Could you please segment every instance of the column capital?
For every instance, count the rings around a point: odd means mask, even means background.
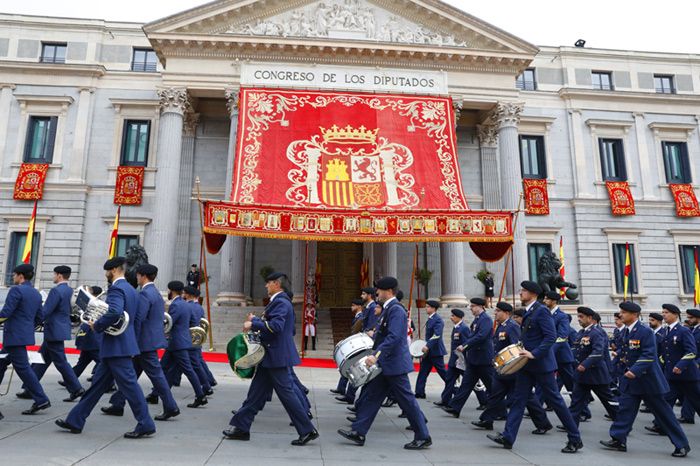
[[[226,103],[229,116],[233,117],[238,115],[239,109],[239,104],[240,88],[235,87],[231,87],[225,89],[224,93],[227,103]]]
[[[186,88],[182,87],[170,87],[168,88],[162,88],[157,90],[157,94],[160,100],[161,113],[176,113],[182,115],[190,108],[190,102],[188,93]]]
[[[4,83],[0,82],[0,90],[3,89],[7,88],[13,90],[16,88],[16,85],[12,83]]]
[[[493,123],[488,122],[477,126],[477,135],[479,140],[482,147],[496,147],[498,139],[498,126]]]
[[[520,121],[520,117],[524,107],[524,103],[520,102],[498,102],[490,117],[494,124],[498,125],[498,129],[509,127],[517,127]]]
[[[192,111],[186,111],[184,114],[183,131],[184,136],[194,137],[195,133],[200,120],[200,113],[196,113]]]

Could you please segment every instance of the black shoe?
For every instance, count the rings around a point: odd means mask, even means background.
[[[346,418],[349,422],[353,423],[356,422],[357,418],[356,416],[347,416]]]
[[[648,431],[649,432],[660,435],[664,435],[664,434],[663,430],[659,427],[654,425],[650,426],[644,426],[644,429]]]
[[[487,434],[487,438],[509,450],[512,449],[512,444],[505,439],[502,434],[498,433],[500,434]]]
[[[569,440],[566,445],[561,451],[563,453],[575,453],[579,450],[583,448],[583,444],[581,440],[573,441]]]
[[[426,449],[432,445],[431,437],[426,438],[428,439],[414,440],[411,442],[404,445],[404,449],[411,450],[419,450]]]
[[[508,418],[505,416],[500,416],[493,419],[496,421],[504,421]]]
[[[407,415],[403,412],[402,412],[396,417],[401,418],[407,418]]]
[[[456,418],[459,418],[460,414],[460,413],[448,407],[443,407],[442,410],[448,414],[449,414]]]
[[[348,404],[352,404],[352,403],[347,397],[343,396],[338,396],[334,399],[340,402]]]
[[[307,415],[309,419],[309,420],[313,420],[314,417],[312,413],[309,411],[308,413],[307,411]]]
[[[546,412],[552,412],[554,411],[552,407],[547,406],[545,409]]]
[[[448,405],[442,401],[437,401],[432,403],[438,407],[444,407]]]
[[[72,426],[62,419],[56,419],[55,424],[61,428],[69,431],[70,433],[75,434],[80,434],[82,431],[82,429],[79,429]]]
[[[236,427],[230,426],[221,433],[227,438],[233,440],[250,441],[250,433],[242,430]]]
[[[478,420],[480,421],[472,421],[471,424],[477,427],[485,430],[492,431],[493,429],[493,422]]]
[[[356,408],[353,404],[353,406],[350,406],[346,407],[347,410],[351,412],[356,413]]]
[[[625,444],[621,442],[616,439],[612,438],[611,440],[607,441],[602,441],[601,439],[600,444],[602,445],[608,449],[622,452],[626,452],[627,450],[626,444]]]
[[[549,428],[537,428],[531,432],[534,435],[544,435],[553,428],[551,427],[547,427]]]
[[[486,405],[480,405],[475,409],[478,411],[484,411],[486,409]]]
[[[101,410],[104,414],[114,416],[123,416],[124,410],[123,408],[120,408],[112,406],[107,406],[109,407],[102,407]]]
[[[606,420],[610,421],[614,421],[614,420],[609,414],[605,414],[604,417]]]
[[[426,395],[424,394],[416,394],[415,397],[417,399],[425,399],[426,397]]]
[[[86,379],[88,383],[89,382],[92,382],[93,377],[91,376]]]
[[[591,416],[580,415],[579,422],[588,422],[591,418]]]
[[[686,457],[690,450],[691,450],[689,446],[685,446],[687,447],[680,448],[676,448],[672,454],[673,457]]]
[[[60,386],[65,387],[66,385],[64,381],[63,380],[59,380],[58,383]]]
[[[566,428],[562,425],[556,425],[556,429],[561,432],[567,432]]]
[[[678,422],[681,424],[695,424],[695,423],[694,419],[688,419],[680,417],[679,419],[678,417]]]
[[[290,445],[297,446],[301,446],[305,445],[310,441],[319,438],[319,434],[317,430],[315,428],[314,430],[306,434],[302,435],[297,439],[292,441]]]
[[[236,409],[232,410],[231,409],[231,413],[234,415],[236,415],[238,411],[239,410],[234,410]]]
[[[149,394],[145,399],[148,404],[158,404],[158,396],[155,394]]]
[[[85,390],[81,388],[81,389],[73,393],[71,393],[69,397],[65,399],[63,399],[63,402],[72,402],[81,397],[85,394]]]
[[[16,393],[16,397],[22,399],[32,399],[32,397],[28,390],[23,390],[20,392]]]
[[[21,412],[22,415],[32,415],[38,412],[39,411],[49,408],[52,404],[48,401],[41,404],[33,403],[30,409]]]
[[[0,420],[4,419],[4,417],[0,411]]]
[[[330,391],[332,394],[336,394],[341,395],[343,394],[343,391],[336,389],[330,389]]]
[[[396,403],[396,401],[392,400],[387,401],[383,402],[381,406],[385,408],[389,408],[394,406]]]
[[[131,431],[124,434],[124,438],[129,439],[137,439],[155,434],[155,430],[150,430],[152,431],[141,432]]]
[[[207,396],[212,396],[214,393],[213,389],[210,388],[204,392],[204,395]]]
[[[350,431],[339,429],[338,434],[354,443],[359,446],[363,446],[365,442],[365,436],[360,434],[355,431],[350,430]]]
[[[180,410],[179,409],[174,411],[164,412],[161,414],[154,417],[155,420],[162,421],[168,420],[170,418],[178,416],[180,414]]]
[[[311,391],[307,388],[305,387],[301,390],[305,393],[304,394],[308,395],[310,392]]]
[[[187,407],[190,408],[198,408],[198,407],[206,405],[208,402],[206,397],[204,396],[200,396],[202,397],[196,397],[193,403],[188,404]]]
[[[218,384],[219,383],[215,380],[214,380],[210,382],[210,386],[213,387],[217,386]]]

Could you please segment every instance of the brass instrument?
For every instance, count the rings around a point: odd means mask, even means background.
[[[168,314],[170,313],[165,312],[164,315],[164,330],[165,334],[169,334],[172,328],[172,323],[173,325],[172,317]]]
[[[203,345],[206,340],[207,336],[206,331],[200,326],[190,327],[190,333],[193,346],[199,346]]]
[[[81,309],[80,320],[84,323],[88,324],[96,322],[100,318],[108,312],[109,308],[108,304],[100,299],[107,291],[103,291],[100,295],[96,297],[91,294],[87,286],[83,286],[79,290],[76,300],[76,306]],[[107,328],[104,332],[115,337],[125,332],[129,324],[129,316],[127,312],[124,312],[118,321]]]

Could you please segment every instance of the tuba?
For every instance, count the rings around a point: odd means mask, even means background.
[[[202,346],[206,340],[207,334],[205,330],[200,326],[197,326],[189,328],[193,347],[194,346]]]
[[[170,313],[165,312],[164,315],[164,332],[165,334],[169,334],[172,328],[172,317],[168,314]]]
[[[96,297],[92,295],[87,287],[85,286],[79,288],[76,305],[81,311],[80,318],[81,322],[88,324],[96,322],[100,318],[108,312],[109,308],[108,304],[104,301],[100,299],[107,291]],[[129,324],[129,315],[125,311],[118,321],[106,329],[105,333],[114,336],[118,336],[125,332]]]

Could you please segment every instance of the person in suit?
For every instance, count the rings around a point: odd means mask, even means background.
[[[471,299],[470,309],[474,318],[470,327],[470,334],[463,346],[456,349],[465,353],[466,368],[459,388],[447,407],[441,408],[446,412],[456,417],[460,416],[461,411],[469,396],[480,379],[486,387],[486,392],[490,394],[494,371],[493,361],[494,357],[494,350],[492,337],[493,327],[493,322],[485,311],[486,301],[482,298],[476,297]]]
[[[192,297],[190,301],[193,308],[193,314],[197,321],[197,325],[201,327],[201,320],[205,318],[205,311],[200,302],[201,291],[196,288],[192,288]],[[209,367],[204,358],[201,345],[197,354],[202,369],[206,375],[206,380],[210,389],[218,384]],[[213,389],[209,391],[213,393]]]
[[[621,320],[625,325],[618,348],[624,369],[619,386],[620,393],[618,414],[609,431],[610,440],[599,442],[607,449],[623,452],[627,451],[627,437],[631,431],[642,400],[655,416],[665,435],[669,437],[675,448],[672,457],[686,457],[690,449],[688,440],[674,415],[672,408],[662,397],[669,392],[669,386],[657,362],[657,342],[652,330],[638,322],[641,309],[636,303],[625,301],[619,304]]]
[[[57,418],[56,425],[75,434],[81,433],[88,417],[104,393],[116,381],[117,386],[127,400],[137,422],[135,430],[123,434],[126,439],[135,439],[155,434],[155,424],[149,413],[145,398],[137,380],[132,358],[140,353],[135,330],[138,308],[138,298],[135,290],[124,278],[124,268],[126,260],[122,257],[114,257],[104,263],[105,276],[110,284],[106,298],[106,303],[109,307],[108,311],[96,321],[89,324],[95,332],[103,333],[100,351],[101,361],[98,365],[91,385],[78,403],[70,412],[65,420]],[[119,335],[112,335],[104,331],[121,320],[126,312],[129,317],[129,323],[124,332]]]
[[[690,330],[696,344],[696,348],[700,348],[700,310],[696,309],[688,309],[686,312]],[[687,399],[685,399],[682,405],[681,414],[678,419],[681,424],[695,424],[694,415],[695,413],[691,402]],[[698,354],[696,352],[696,360],[695,358],[696,365],[700,365],[700,349]]]
[[[368,367],[377,365],[383,370],[363,388],[363,400],[358,404],[356,418],[350,430],[339,429],[338,434],[359,446],[364,445],[366,436],[384,400],[390,392],[405,414],[414,434],[414,440],[404,445],[404,449],[419,450],[428,448],[433,443],[427,428],[426,420],[411,389],[408,375],[413,369],[412,359],[409,352],[406,336],[408,330],[406,310],[397,299],[398,281],[393,277],[384,277],[377,281],[378,299],[382,302],[383,310],[376,332],[374,346],[375,354],[367,356],[366,363]]]
[[[134,365],[137,379],[144,371],[152,384],[155,392],[163,401],[164,412],[153,419],[161,421],[180,415],[180,411],[171,392],[159,361],[157,351],[167,346],[163,325],[165,305],[163,299],[154,282],[158,272],[157,267],[151,264],[141,264],[136,271],[137,281],[142,290],[138,295],[138,307],[134,324],[134,328],[140,352],[134,359]],[[110,406],[101,408],[103,413],[113,415],[122,416],[126,400],[124,394],[119,390],[110,398]]]
[[[349,404],[353,404],[355,400],[356,387],[349,383],[348,379],[341,375],[336,389],[331,389],[331,393],[339,395],[334,398],[338,401]],[[350,336],[361,332],[364,325],[364,318],[363,309],[364,301],[361,299],[354,299],[351,304],[351,311],[353,314],[353,318],[351,324]]]
[[[492,389],[487,402],[487,406],[480,416],[479,421],[472,421],[472,425],[485,430],[493,430],[493,421],[502,420],[506,418],[508,405],[512,400],[512,395],[515,385],[515,374],[507,375],[501,375],[494,373],[492,384]],[[510,318],[514,310],[511,305],[505,302],[499,302],[496,306],[495,315],[496,325],[493,337],[494,351],[496,355],[506,347],[518,343],[521,335],[520,325]],[[526,406],[529,414],[536,428],[532,433],[536,435],[544,435],[553,428],[540,402],[531,393]]]
[[[64,383],[70,394],[63,402],[71,402],[82,396],[85,392],[68,361],[65,354],[64,341],[72,339],[70,318],[71,310],[71,301],[73,290],[68,283],[72,269],[64,265],[60,265],[54,268],[53,282],[56,286],[52,288],[42,308],[39,320],[43,323],[44,331],[44,340],[39,350],[45,362],[41,364],[33,363],[32,367],[39,381],[42,377],[52,362],[61,375]],[[25,389],[16,396],[25,399],[31,399],[30,393]]]
[[[188,286],[195,287],[193,288],[199,289],[201,281],[201,274],[198,269],[197,264],[192,264],[190,270],[187,274],[186,281]]]
[[[371,336],[373,336],[379,314],[375,312],[377,309],[377,303],[375,302],[376,290],[374,287],[366,287],[361,289],[361,294],[360,296],[363,301],[364,306],[363,315],[363,327],[362,331],[367,333]]]
[[[0,314],[0,323],[4,323],[2,353],[8,356],[0,360],[0,382],[1,384],[6,370],[10,362],[33,400],[33,404],[29,409],[22,412],[23,415],[30,415],[42,410],[49,408],[51,404],[43,389],[35,372],[29,364],[26,346],[35,345],[34,329],[37,315],[41,315],[42,296],[32,285],[31,281],[34,277],[34,267],[30,264],[19,264],[13,270],[13,285],[9,291]]]
[[[100,336],[93,331],[87,323],[81,323],[75,338],[75,346],[80,352],[78,360],[72,368],[75,374],[75,376],[79,378],[90,363],[94,362],[96,366],[100,360],[99,356]]]
[[[455,393],[455,386],[457,379],[463,375],[465,364],[463,353],[457,351],[457,347],[463,347],[470,334],[469,328],[463,320],[465,312],[460,309],[452,309],[450,319],[454,326],[451,334],[450,343],[451,349],[450,356],[448,360],[448,366],[445,377],[445,387],[441,395],[441,400],[433,403],[437,406],[442,407],[447,407]]]
[[[425,387],[428,376],[433,368],[435,368],[442,381],[446,381],[446,373],[444,361],[444,357],[447,353],[445,347],[442,336],[444,328],[444,322],[437,312],[439,306],[439,302],[432,300],[427,301],[426,311],[428,318],[425,324],[425,329],[426,345],[422,348],[423,354],[420,363],[419,373],[416,382],[415,394],[416,398],[425,398]]]
[[[562,295],[555,291],[547,291],[545,295],[544,303],[550,311],[554,319],[557,334],[555,342],[552,348],[557,364],[557,372],[559,379],[558,383],[560,390],[563,385],[569,392],[573,391],[574,381],[574,364],[575,360],[569,344],[569,337],[571,330],[570,317],[559,308],[559,303]]]
[[[250,439],[250,429],[257,413],[263,409],[272,390],[276,393],[300,436],[290,443],[294,446],[302,446],[319,437],[319,433],[311,422],[308,415],[294,389],[294,382],[290,374],[290,368],[300,363],[298,352],[294,342],[295,323],[293,305],[284,290],[288,289],[286,274],[275,272],[266,277],[266,289],[270,300],[261,319],[250,313],[243,327],[243,331],[259,332],[261,342],[265,349],[265,356],[257,368],[250,385],[246,399],[231,419],[228,428],[222,432],[227,439],[246,441]]]
[[[191,365],[198,377],[205,395],[213,395],[213,389],[211,388],[209,375],[203,365],[204,361],[203,358],[201,345],[196,346],[191,344],[188,350]],[[193,287],[189,286],[185,286],[183,290],[183,298],[190,309],[190,315],[189,328],[200,326],[201,319],[204,318],[204,310],[198,301],[199,291]]]
[[[523,348],[520,353],[530,361],[517,373],[512,405],[507,417],[505,430],[498,435],[488,434],[488,438],[507,449],[511,449],[516,439],[526,404],[532,389],[536,385],[541,385],[544,399],[555,412],[567,431],[568,441],[561,453],[575,453],[583,447],[578,428],[561,396],[554,373],[557,364],[551,347],[556,339],[556,331],[553,317],[547,307],[536,300],[543,291],[537,283],[524,280],[521,284],[520,298],[526,309],[521,328],[521,341]]]

